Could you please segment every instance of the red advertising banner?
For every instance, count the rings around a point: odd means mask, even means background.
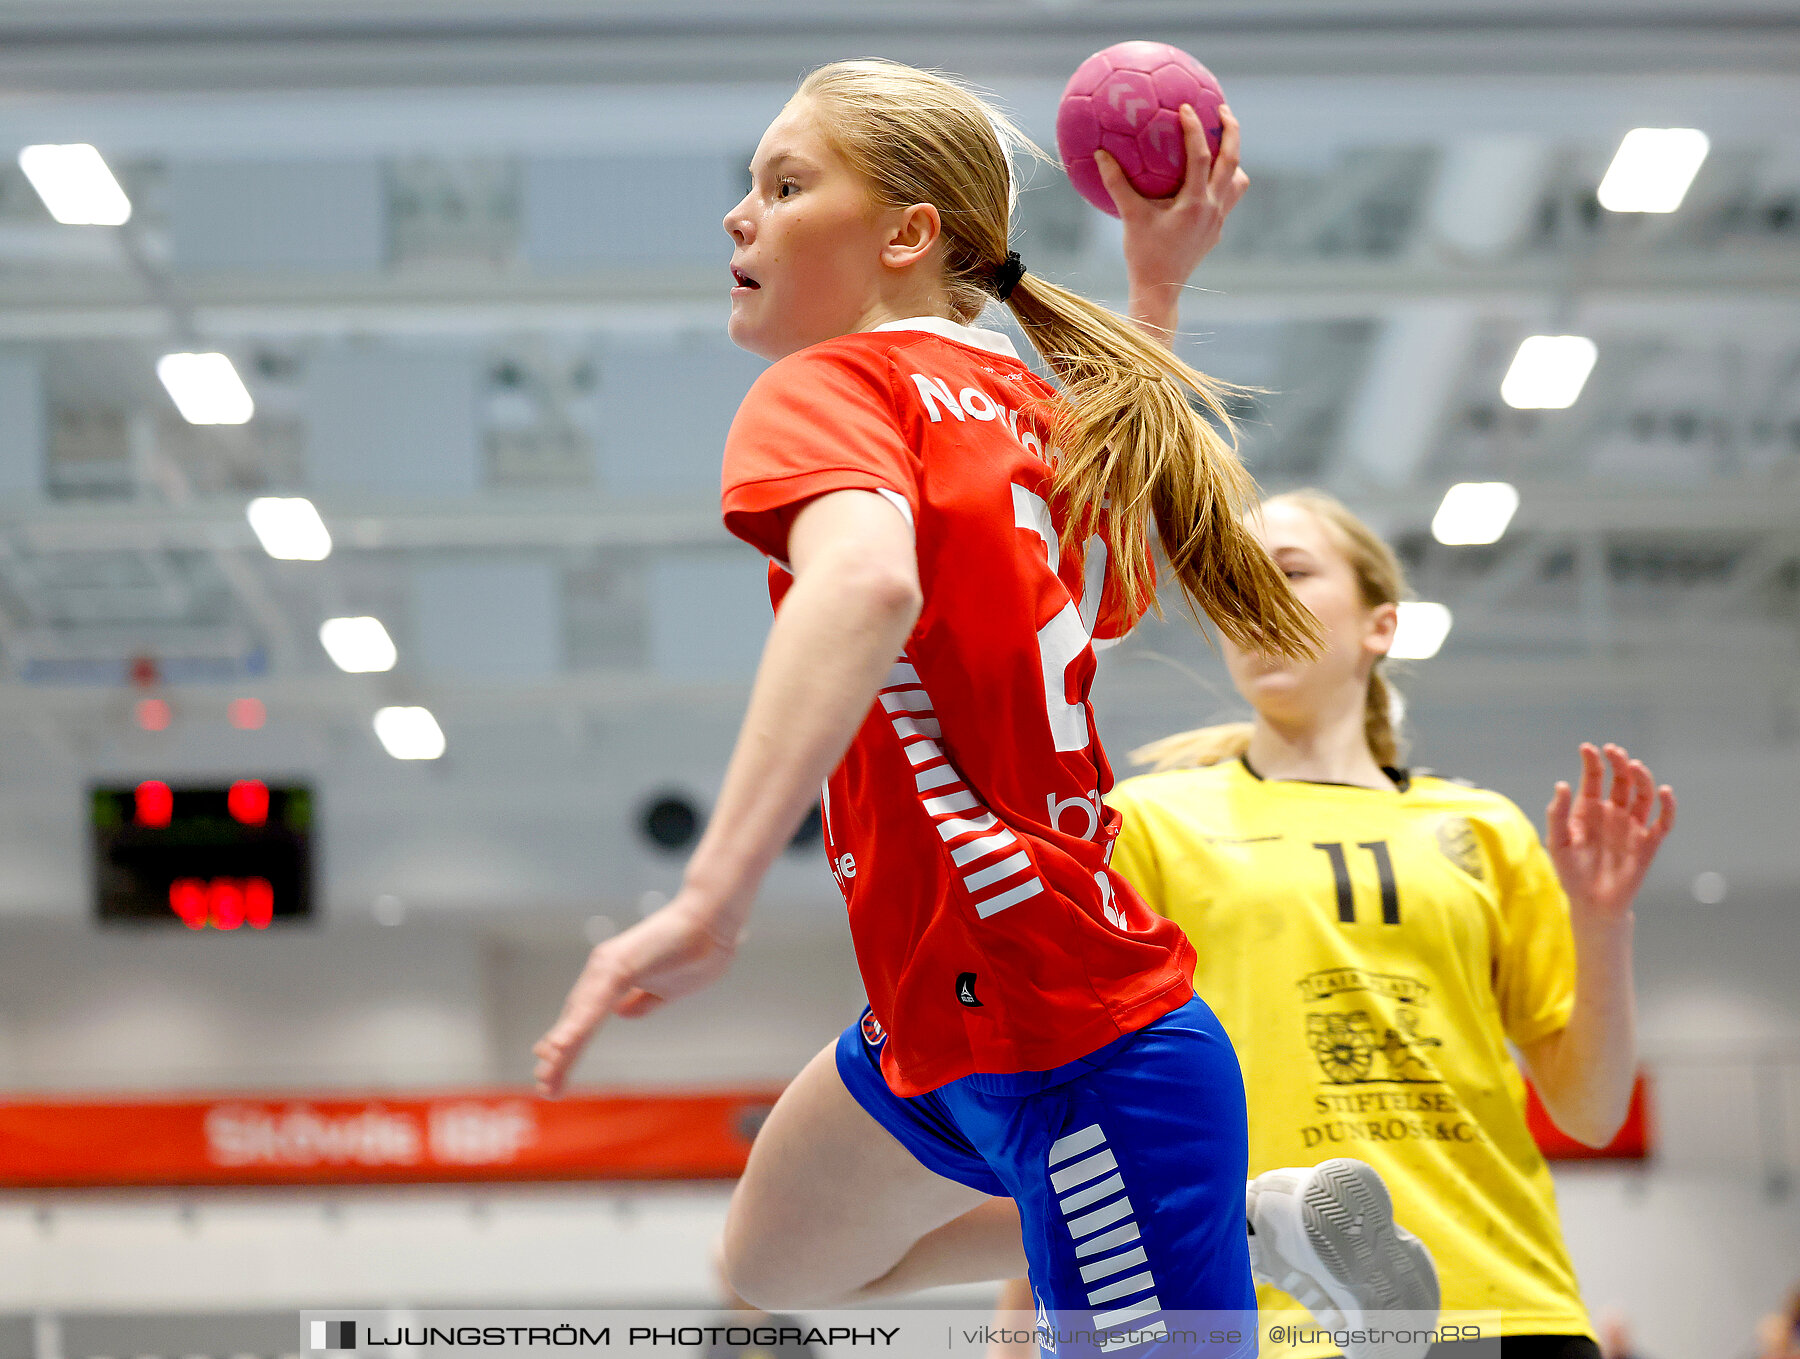
[[[695,1094],[579,1095],[548,1102],[523,1093],[478,1091],[399,1096],[239,1097],[0,1103],[0,1187],[290,1185],[549,1180],[649,1180],[734,1178],[742,1171],[751,1141],[780,1092],[773,1089]],[[1528,1126],[1548,1159],[1647,1159],[1652,1146],[1647,1079],[1638,1077],[1625,1126],[1610,1145],[1596,1150],[1569,1138],[1553,1125],[1535,1091],[1529,1089]]]
[[[1604,1147],[1595,1148],[1568,1136],[1553,1123],[1536,1090],[1528,1084],[1527,1123],[1533,1138],[1548,1160],[1647,1160],[1651,1155],[1653,1140],[1650,1090],[1647,1075],[1640,1073],[1635,1082],[1625,1122],[1613,1140]]]
[[[736,1177],[743,1169],[750,1142],[780,1091],[771,1089],[708,1094],[571,1096],[552,1102],[513,1092],[458,1092],[419,1096],[237,1097],[0,1103],[0,1187],[386,1183],[508,1180],[683,1179]]]

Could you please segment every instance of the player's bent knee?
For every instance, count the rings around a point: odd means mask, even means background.
[[[793,1252],[781,1250],[768,1240],[758,1240],[752,1232],[736,1229],[729,1220],[720,1246],[719,1267],[730,1290],[745,1302],[763,1311],[787,1311],[834,1306],[846,1300],[855,1289],[833,1287],[831,1282],[809,1274]]]

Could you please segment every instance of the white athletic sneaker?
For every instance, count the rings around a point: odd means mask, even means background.
[[[1338,1157],[1311,1168],[1281,1169],[1264,1173],[1247,1183],[1246,1205],[1253,1272],[1257,1282],[1273,1284],[1306,1306],[1321,1324],[1331,1329],[1358,1329],[1371,1322],[1380,1331],[1381,1312],[1413,1312],[1402,1330],[1424,1330],[1436,1319],[1440,1302],[1439,1284],[1431,1253],[1419,1239],[1394,1223],[1390,1196],[1378,1172],[1362,1161]],[[1346,1359],[1420,1359],[1429,1344],[1388,1341],[1345,1346]]]

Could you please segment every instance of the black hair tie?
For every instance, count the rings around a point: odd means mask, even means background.
[[[993,279],[993,288],[1000,302],[1007,302],[1020,280],[1027,271],[1017,252],[1009,252],[1005,261],[996,267]]]

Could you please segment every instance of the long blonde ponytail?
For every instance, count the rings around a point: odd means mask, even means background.
[[[1007,303],[1060,381],[1060,399],[1052,415],[1051,437],[1058,454],[1053,490],[1069,510],[1064,535],[1076,543],[1101,530],[1130,609],[1155,600],[1148,532],[1154,527],[1169,567],[1193,610],[1207,615],[1233,643],[1245,649],[1304,659],[1317,653],[1317,622],[1291,593],[1284,576],[1243,521],[1256,490],[1236,453],[1234,424],[1221,398],[1223,386],[1183,362],[1127,319],[1029,273],[1015,287]]]
[[[1156,608],[1151,529],[1189,605],[1239,647],[1298,658],[1317,654],[1318,626],[1242,519],[1255,490],[1237,455],[1234,428],[1221,396],[1226,387],[1187,365],[1125,318],[1028,272],[1012,290],[1007,303],[1061,386],[1048,414],[1056,457],[1053,485],[1067,545],[1081,545],[1097,531],[1107,546],[1109,572],[1130,609]],[[883,204],[931,203],[943,224],[945,284],[957,319],[972,322],[992,299],[995,273],[1007,261],[1011,210],[1016,198],[1008,151],[1048,157],[973,92],[944,76],[888,61],[838,62],[810,73],[796,95],[827,105],[824,132]]]

